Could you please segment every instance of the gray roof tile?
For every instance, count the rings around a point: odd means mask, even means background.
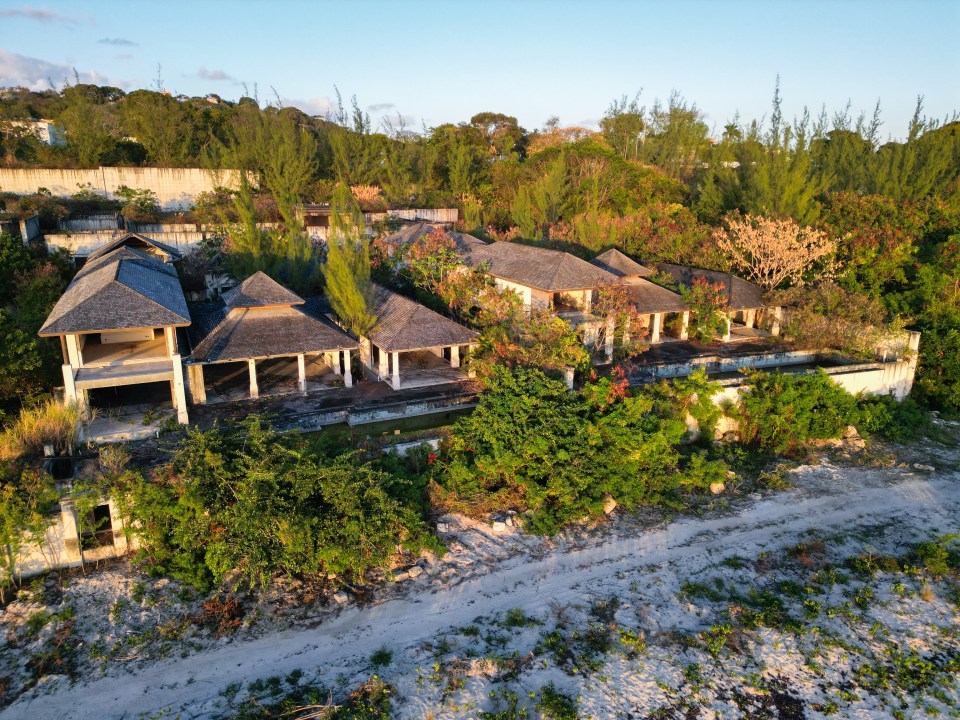
[[[358,348],[358,341],[325,319],[314,314],[308,308],[287,306],[226,308],[222,306],[194,306],[191,310],[197,329],[198,340],[195,344],[191,359],[197,362],[210,363],[325,352]]]
[[[89,254],[88,260],[103,256],[120,247],[129,246],[144,248],[146,246],[151,246],[168,255],[168,261],[181,259],[181,254],[178,249],[172,246],[141,234],[130,232],[103,245]]]
[[[730,310],[757,309],[766,305],[761,287],[728,273],[665,263],[660,263],[657,267],[662,272],[669,274],[677,282],[687,288],[692,287],[694,280],[701,279],[711,283],[720,285]]]
[[[95,258],[81,269],[57,302],[39,333],[43,336],[147,327],[182,326],[190,323],[189,311],[175,270],[162,262],[130,248],[121,246],[109,253]]]
[[[644,266],[638,263],[628,256],[616,249],[611,249],[594,258],[590,263],[619,277],[630,276],[638,276],[643,277],[655,274],[655,271]]]
[[[261,271],[258,271],[233,288],[224,293],[221,297],[227,306],[237,308],[248,307],[286,306],[303,304],[304,300],[294,293],[278,283]]]
[[[466,263],[473,267],[489,264],[489,273],[495,277],[549,292],[555,292],[593,288],[604,282],[612,283],[618,280],[617,276],[568,253],[511,242],[496,242],[489,245],[471,244],[460,252]]]
[[[367,336],[372,343],[387,352],[397,352],[444,346],[471,344],[476,341],[477,333],[445,317],[406,297],[375,284],[371,304],[371,310],[378,320]]]

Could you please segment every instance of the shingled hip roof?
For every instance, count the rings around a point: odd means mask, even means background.
[[[202,363],[212,363],[329,352],[358,348],[357,341],[324,319],[315,316],[308,310],[301,307],[239,308],[230,309],[220,306],[219,322],[199,340],[191,355],[191,360]],[[193,308],[198,324],[210,325],[218,314],[205,309]]]
[[[226,306],[234,308],[244,308],[299,305],[304,303],[303,299],[278,283],[260,270],[250,276],[237,286],[222,294],[222,298]]]
[[[594,265],[619,277],[630,276],[638,276],[643,277],[655,274],[654,271],[638,263],[628,256],[616,249],[611,249],[598,256],[590,262]]]
[[[45,336],[151,327],[182,326],[190,324],[190,315],[176,271],[159,260],[122,245],[112,251],[91,259],[77,274],[54,307],[38,334]]]
[[[177,260],[181,258],[181,254],[177,248],[138,233],[130,232],[109,242],[93,251],[88,257],[88,261],[105,255],[121,247],[134,245],[151,246],[161,251],[170,256],[170,260]]]
[[[490,275],[501,279],[548,292],[591,289],[604,282],[615,283],[619,279],[616,275],[568,253],[510,242],[496,242],[489,245],[470,244],[468,248],[461,248],[458,242],[458,250],[466,263],[474,268],[488,263]]]
[[[367,338],[375,345],[386,352],[401,352],[428,348],[470,344],[476,341],[477,333],[439,314],[412,300],[375,284],[370,308],[377,320],[373,328],[367,333]]]
[[[666,263],[661,263],[657,266],[660,271],[668,274],[677,282],[685,287],[691,288],[695,280],[704,280],[712,284],[720,285],[729,309],[734,310],[759,309],[766,306],[762,290],[759,286],[728,273]]]
[[[680,295],[644,279],[641,278],[626,286],[627,296],[634,308],[641,313],[681,312],[690,309]]]

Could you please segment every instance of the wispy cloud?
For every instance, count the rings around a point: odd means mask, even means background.
[[[374,114],[383,113],[390,110],[394,109],[396,106],[392,103],[378,103],[367,106],[367,112]]]
[[[27,6],[5,9],[0,10],[0,17],[13,18],[23,18],[45,23],[60,22],[75,25],[80,25],[81,19],[77,17],[64,15],[56,11],[44,8],[38,8]]]
[[[324,116],[331,112],[334,108],[334,104],[329,97],[323,96],[310,99],[289,98],[285,97],[281,98],[281,103],[285,106],[290,106],[295,107],[312,116]]]
[[[220,82],[228,82],[237,83],[238,81],[232,76],[220,69],[208,69],[204,67],[200,67],[196,74],[197,77],[206,80]]]
[[[139,44],[126,38],[104,38],[97,40],[98,44],[103,44],[115,46],[136,46]]]
[[[0,86],[22,86],[32,90],[50,89],[52,83],[61,82],[68,78],[72,83],[74,77],[74,68],[64,64],[54,63],[37,58],[25,56],[0,48]],[[124,87],[128,84],[110,80],[104,76],[94,71],[77,72],[80,82],[103,85],[107,84]]]
[[[114,59],[124,61],[128,60],[133,59],[134,55],[130,53],[119,53],[114,56]]]

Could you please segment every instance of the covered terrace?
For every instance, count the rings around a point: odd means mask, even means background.
[[[193,323],[190,329],[193,350],[187,362],[189,390],[194,404],[203,404],[210,400],[216,402],[259,397],[263,394],[303,393],[338,386],[352,387],[350,352],[358,348],[358,342],[314,310],[305,306],[303,299],[259,271],[225,294],[219,302],[191,308]]]
[[[368,373],[379,380],[388,382],[394,390],[428,386],[462,380],[461,361],[477,341],[477,333],[439,314],[412,300],[380,286],[375,286],[371,310],[377,319],[375,325],[362,340],[361,359]]]

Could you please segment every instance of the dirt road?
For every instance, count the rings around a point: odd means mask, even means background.
[[[703,519],[683,518],[661,528],[643,532],[622,526],[578,549],[560,547],[536,559],[526,552],[498,561],[488,572],[453,585],[432,576],[409,582],[406,596],[363,608],[350,606],[318,627],[273,634],[249,642],[231,644],[180,659],[162,661],[132,673],[110,676],[88,683],[39,687],[0,713],[2,720],[140,718],[165,711],[188,719],[216,714],[223,689],[231,683],[243,683],[300,669],[332,682],[337,675],[363,672],[372,652],[386,644],[395,651],[394,673],[414,672],[413,648],[452,627],[468,625],[477,618],[520,607],[530,614],[547,613],[552,604],[573,603],[634,590],[642,581],[652,605],[672,602],[680,581],[732,554],[749,555],[800,541],[809,530],[847,534],[868,529],[893,548],[937,527],[942,533],[960,528],[960,473],[951,470],[927,475],[900,470],[812,467],[795,474],[796,489],[742,503],[739,507]],[[413,699],[407,710],[414,716],[418,711]]]

